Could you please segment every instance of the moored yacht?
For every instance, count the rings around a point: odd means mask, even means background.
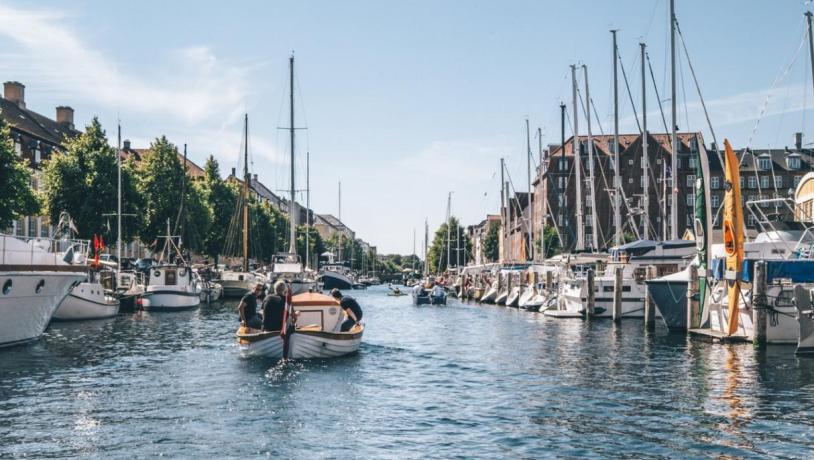
[[[74,251],[72,246],[64,253],[51,252],[57,243],[46,239],[24,241],[12,236],[0,235],[0,348],[35,340],[41,336],[59,305],[68,294],[71,288],[86,279],[85,266],[74,265]]]
[[[329,264],[321,266],[320,277],[323,285],[323,289],[330,290],[335,288],[341,290],[352,289],[356,283],[350,270],[342,264]]]
[[[52,319],[63,321],[100,319],[109,318],[117,315],[120,307],[119,299],[114,289],[115,272],[90,270],[87,280],[73,287],[66,298],[61,303],[54,314]]]

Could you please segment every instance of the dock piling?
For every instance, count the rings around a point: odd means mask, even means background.
[[[592,318],[594,314],[594,306],[595,302],[594,291],[594,278],[595,278],[593,269],[589,269],[587,273],[587,297],[586,314],[586,318]]]
[[[754,331],[753,344],[757,347],[761,347],[765,346],[767,339],[767,304],[766,291],[767,285],[766,266],[764,261],[758,261],[755,265],[755,275],[752,288],[753,292],[752,313],[753,317]]]
[[[620,266],[615,268],[613,309],[612,316],[614,322],[620,321],[622,316],[622,303],[623,281],[623,267]]]
[[[690,276],[687,293],[687,319],[686,323],[688,329],[695,329],[700,328],[700,318],[699,311],[700,307],[699,302],[699,284],[698,267],[695,265],[690,265],[689,268],[690,272]]]
[[[645,329],[651,329],[655,328],[655,305],[650,297],[649,290],[649,286],[645,285],[644,314]],[[650,280],[656,278],[656,267],[651,265],[646,267],[646,275],[645,273],[646,280]]]

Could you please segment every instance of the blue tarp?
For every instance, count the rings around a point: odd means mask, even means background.
[[[782,260],[765,260],[767,272],[767,282],[771,282],[776,279],[788,279],[795,283],[814,283],[814,260],[807,260],[784,259]],[[745,282],[752,282],[754,275],[754,268],[759,259],[745,259],[741,271],[741,280]],[[725,258],[716,258],[712,260],[711,274],[712,278],[716,280],[724,279],[725,267]]]

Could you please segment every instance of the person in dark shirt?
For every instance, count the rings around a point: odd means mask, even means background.
[[[238,308],[239,312],[241,325],[256,329],[260,329],[262,326],[262,320],[257,313],[257,300],[263,293],[264,287],[262,283],[258,283],[252,291],[243,296]]]
[[[263,312],[263,322],[262,329],[265,331],[281,331],[283,327],[283,319],[285,307],[285,294],[287,287],[284,281],[278,281],[274,286],[274,292],[270,294],[264,299],[262,304]]]
[[[355,299],[349,296],[345,297],[338,289],[332,289],[331,296],[340,301],[340,306],[347,316],[347,319],[341,324],[341,332],[346,332],[353,328],[357,324],[361,321],[363,314],[361,307]]]

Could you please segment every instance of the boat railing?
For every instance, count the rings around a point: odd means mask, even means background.
[[[25,264],[32,265],[58,265],[66,263],[73,263],[74,259],[64,260],[67,250],[74,246],[74,254],[84,254],[89,245],[89,241],[83,240],[54,239],[46,237],[33,237],[13,235],[0,233],[0,264],[9,265]],[[15,243],[9,244],[10,239],[25,245],[23,246]]]
[[[771,240],[771,244],[776,248],[782,245],[782,249],[792,256],[802,257],[806,254],[805,258],[809,258],[812,252],[812,241],[814,241],[814,228],[807,223],[812,221],[812,216],[805,214],[805,210],[801,208],[796,209],[794,200],[790,198],[767,198],[765,199],[746,200],[745,207],[763,232],[773,232],[778,235],[779,231],[776,226],[763,209],[774,205],[775,214],[780,214],[780,205],[785,206],[784,214],[786,211],[790,215],[795,216],[797,222],[802,225],[803,229],[802,233],[796,241],[780,240],[775,239]]]

